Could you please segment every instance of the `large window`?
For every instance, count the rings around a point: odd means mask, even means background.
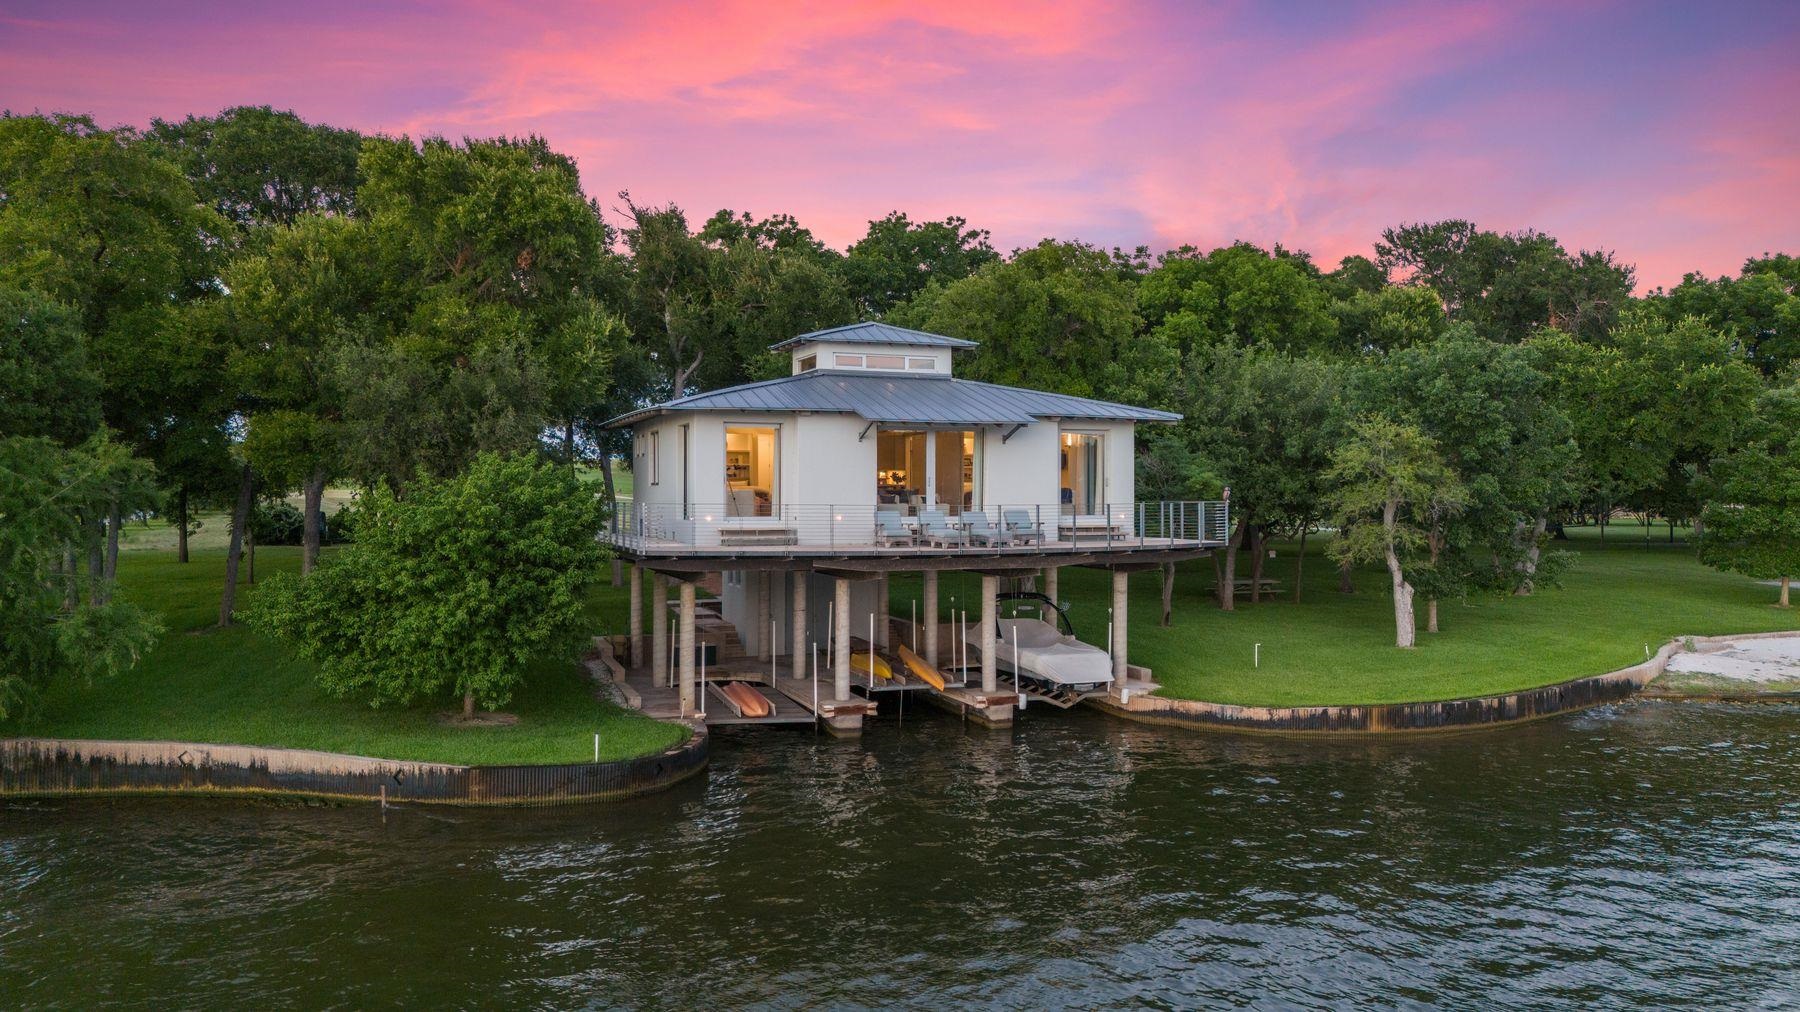
[[[977,501],[977,474],[980,440],[977,432],[965,430],[914,430],[892,429],[879,431],[877,435],[877,501],[883,505],[939,506],[951,513],[959,513],[966,507],[982,505]]]
[[[1104,436],[1098,433],[1064,432],[1062,438],[1060,476],[1062,512],[1066,514],[1089,515],[1103,513],[1105,505],[1104,458]]]
[[[725,455],[726,516],[772,516],[777,500],[777,465],[778,428],[773,427],[727,425],[725,429]]]

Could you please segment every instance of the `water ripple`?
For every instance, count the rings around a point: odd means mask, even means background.
[[[1800,707],[1637,704],[1491,732],[1394,739],[1320,740],[1201,735],[1124,725],[1086,714],[1032,714],[1012,735],[927,717],[879,725],[851,745],[788,732],[720,734],[705,778],[626,804],[541,811],[372,810],[136,799],[0,806],[0,993],[12,1004],[78,1008],[100,1003],[231,1005],[503,1004],[541,1006],[1152,1006],[1330,1007],[1800,1005],[1800,779]]]

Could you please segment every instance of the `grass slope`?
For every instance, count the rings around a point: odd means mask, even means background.
[[[1241,598],[1236,613],[1220,612],[1211,599],[1212,565],[1205,559],[1179,567],[1172,627],[1160,628],[1160,579],[1154,572],[1132,576],[1130,594],[1130,654],[1133,662],[1151,667],[1166,696],[1235,704],[1284,706],[1432,701],[1513,691],[1617,669],[1632,663],[1673,636],[1785,630],[1800,626],[1795,612],[1775,609],[1773,588],[1700,566],[1685,546],[1632,541],[1617,525],[1604,545],[1589,531],[1571,530],[1579,557],[1560,587],[1525,598],[1485,596],[1441,604],[1440,634],[1424,633],[1424,603],[1419,601],[1420,645],[1411,651],[1394,648],[1392,609],[1385,571],[1357,571],[1354,595],[1337,593],[1337,573],[1316,539],[1309,541],[1302,604],[1291,603],[1294,549],[1284,546],[1265,574],[1283,580],[1280,600],[1253,605]],[[1063,569],[1059,589],[1082,640],[1104,643],[1110,603],[1110,574],[1090,569]],[[978,582],[968,574],[945,574],[941,588],[947,617],[952,594],[958,607],[978,608]],[[891,592],[895,615],[908,616],[919,583],[897,578]],[[1252,666],[1256,643],[1261,643],[1261,667]]]
[[[472,764],[556,763],[592,760],[594,733],[600,733],[602,758],[617,759],[659,751],[683,739],[687,730],[594,700],[580,665],[550,659],[536,664],[507,710],[520,718],[515,726],[463,728],[440,725],[437,713],[456,707],[450,699],[428,706],[377,709],[326,695],[316,684],[313,666],[270,639],[248,628],[214,629],[224,562],[223,551],[196,552],[188,565],[176,563],[172,552],[136,551],[120,557],[121,594],[162,614],[167,630],[162,640],[132,672],[87,688],[62,687],[52,692],[40,716],[0,728],[6,734],[103,739],[160,739],[293,747],[389,758]],[[622,626],[625,590],[601,585],[590,605],[596,629]],[[257,553],[258,575],[299,568],[297,548],[262,548]]]

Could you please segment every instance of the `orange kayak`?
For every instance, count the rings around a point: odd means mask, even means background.
[[[943,690],[946,686],[946,681],[940,672],[932,665],[903,644],[897,646],[897,653],[904,665],[911,673],[936,689]]]
[[[719,684],[720,691],[744,716],[756,718],[769,716],[772,711],[768,699],[746,683],[732,681]]]

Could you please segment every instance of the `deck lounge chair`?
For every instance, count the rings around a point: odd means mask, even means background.
[[[876,516],[875,540],[878,545],[887,546],[901,545],[912,546],[917,543],[917,537],[905,524],[899,511],[878,510]]]
[[[942,547],[967,546],[970,542],[969,535],[952,527],[946,515],[941,510],[929,510],[920,513],[919,519],[921,540],[930,545]]]
[[[985,512],[978,511],[964,514],[966,525],[966,534],[970,543],[999,547],[1009,545],[1012,539],[1009,533],[993,525]]]
[[[1015,542],[1022,543],[1036,542],[1041,545],[1044,539],[1043,532],[1033,519],[1031,512],[1023,509],[1008,509],[1003,511],[1003,521],[1005,530]]]

